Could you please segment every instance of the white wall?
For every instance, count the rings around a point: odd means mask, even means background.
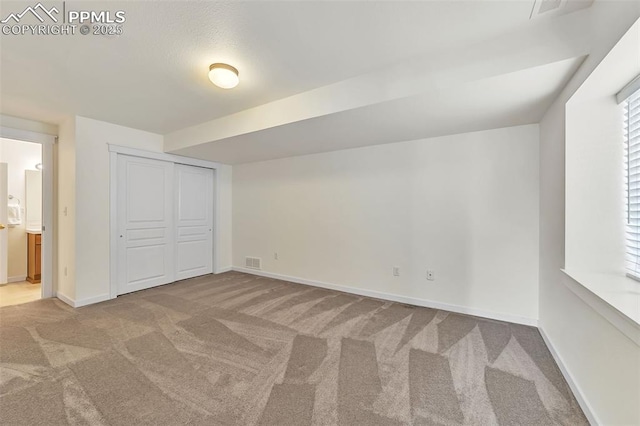
[[[578,270],[617,274],[623,276],[625,271],[625,231],[624,186],[624,161],[623,106],[618,104],[615,95],[628,83],[640,74],[640,20],[625,35],[606,56],[566,104],[566,250],[565,267],[570,270]]]
[[[263,258],[263,271],[289,276],[430,301],[490,316],[535,323],[538,310],[538,125],[530,125],[370,147],[234,166],[233,175],[233,262],[235,267],[243,267],[245,255]],[[435,270],[436,281],[426,281],[426,269]],[[401,277],[392,277],[392,266],[400,266]],[[279,259],[274,261],[274,252],[278,252]]]
[[[27,230],[35,229],[40,230],[43,224],[43,173],[39,170],[27,170],[25,173],[25,193],[25,223]]]
[[[163,137],[160,135],[86,118],[77,116],[75,129],[76,133],[75,155],[76,177],[75,181],[76,203],[76,287],[75,297],[76,303],[102,297],[109,294],[109,283],[110,209],[109,205],[110,189],[110,157],[107,144],[112,144],[158,152],[162,151]]]
[[[540,326],[578,388],[578,397],[584,399],[593,419],[604,425],[623,425],[640,424],[640,411],[637,404],[640,399],[640,352],[638,346],[564,285],[565,276],[560,269],[564,267],[565,251],[565,103],[607,53],[640,15],[640,2],[610,2],[596,1],[590,10],[592,17],[591,36],[593,49],[585,63],[547,113],[540,124],[540,237]]]
[[[232,242],[232,223],[233,219],[232,212],[232,174],[233,170],[231,166],[221,164],[217,170],[215,175],[218,183],[217,187],[218,191],[216,195],[216,205],[219,206],[218,213],[218,220],[215,225],[216,239],[217,244],[214,248],[214,251],[216,272],[222,272],[230,270],[233,264]]]
[[[23,280],[27,273],[26,195],[26,170],[36,170],[35,165],[42,162],[42,149],[40,144],[17,141],[0,138],[0,162],[8,163],[8,193],[20,200],[20,207],[22,211],[22,224],[8,228],[8,280]],[[8,200],[0,200],[6,204]],[[12,199],[11,204],[16,201]]]
[[[109,262],[110,210],[109,200],[110,192],[110,155],[107,144],[111,144],[155,152],[163,152],[163,136],[78,116],[71,117],[60,125],[56,155],[57,209],[55,229],[57,245],[57,291],[65,301],[78,304],[86,304],[108,299],[110,284]],[[222,165],[216,174],[220,189],[216,201],[221,207],[217,225],[219,238],[216,255],[216,264],[218,271],[231,269],[231,167]]]
[[[76,290],[75,286],[76,244],[76,211],[75,207],[76,199],[75,183],[76,179],[76,155],[75,151],[76,141],[76,117],[70,117],[59,126],[59,136],[54,153],[56,166],[55,170],[54,185],[56,196],[54,223],[54,240],[56,241],[54,253],[54,263],[56,267],[56,283],[55,292],[71,301],[75,298]]]

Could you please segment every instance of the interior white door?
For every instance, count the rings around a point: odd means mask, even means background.
[[[173,211],[174,201],[173,181],[174,163],[121,155],[118,158],[118,183],[117,194],[118,224],[118,294],[123,294],[173,282],[175,278],[174,231]]]
[[[8,230],[7,226],[8,212],[8,167],[7,163],[0,163],[0,284],[5,284],[8,280]]]
[[[211,273],[213,272],[213,181],[214,177],[212,169],[176,164],[175,169],[176,217],[176,279],[180,280]]]

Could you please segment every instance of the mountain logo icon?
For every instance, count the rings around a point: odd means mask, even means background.
[[[17,14],[13,13],[9,14],[4,20],[0,21],[0,23],[5,24],[12,20],[16,23],[19,23],[20,21],[25,15],[30,14],[34,16],[42,23],[44,23],[47,16],[50,19],[56,24],[59,20],[53,15],[59,13],[59,10],[55,7],[48,9],[40,3],[38,3],[34,6],[29,6],[22,12]]]

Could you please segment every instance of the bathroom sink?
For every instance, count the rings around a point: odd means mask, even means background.
[[[29,234],[38,234],[38,235],[42,233],[41,228],[37,228],[33,227],[35,228],[27,228],[26,231]]]

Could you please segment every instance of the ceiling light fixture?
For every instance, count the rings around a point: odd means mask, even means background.
[[[209,72],[209,78],[213,84],[221,88],[225,89],[229,89],[233,88],[238,85],[239,81],[239,76],[238,70],[234,67],[230,65],[222,63],[215,63],[210,65]]]

